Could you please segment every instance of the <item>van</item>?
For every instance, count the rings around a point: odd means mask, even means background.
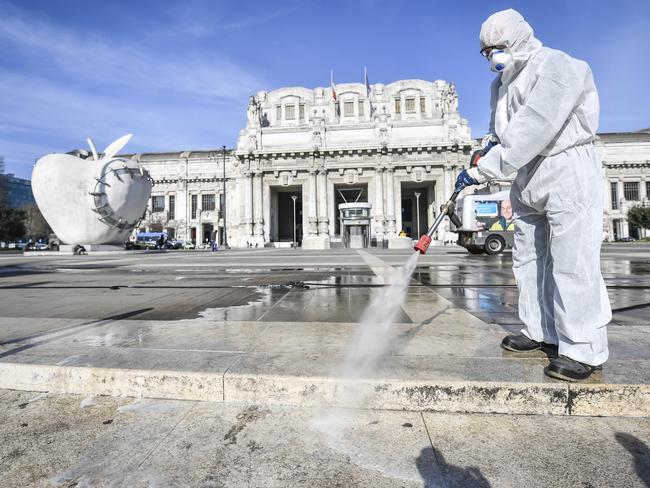
[[[165,241],[167,238],[167,234],[162,232],[144,232],[140,233],[137,233],[135,241],[138,245],[143,246],[150,249],[157,249],[159,246],[159,242],[162,236]]]

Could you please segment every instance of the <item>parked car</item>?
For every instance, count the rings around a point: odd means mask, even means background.
[[[173,239],[165,241],[164,248],[167,249],[180,249],[182,248],[182,244],[178,240]]]
[[[176,240],[178,241],[174,241],[180,246],[177,248],[182,249],[195,249],[195,244],[190,240]]]
[[[48,244],[40,242],[38,242],[33,245],[33,250],[40,251],[44,251],[49,249],[49,248]]]
[[[124,244],[125,249],[128,250],[142,250],[150,248],[145,243],[137,241],[126,241]]]

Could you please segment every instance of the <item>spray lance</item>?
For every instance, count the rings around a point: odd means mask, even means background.
[[[446,216],[448,216],[450,220],[457,228],[461,226],[461,222],[458,216],[455,212],[455,206],[456,200],[460,192],[455,191],[446,203],[441,206],[440,212],[432,225],[428,230],[426,234],[422,235],[414,247],[413,249],[421,254],[425,254],[432,240],[433,235]],[[470,158],[470,167],[476,167],[478,164],[478,160],[488,152],[497,142],[490,142],[484,149],[475,151]]]
[[[433,235],[446,216],[448,216],[452,223],[457,227],[461,227],[461,222],[456,213],[455,212],[455,202],[460,192],[455,191],[446,203],[441,206],[440,212],[432,225],[428,230],[426,234],[422,235],[414,247],[414,250],[421,254],[425,254],[432,240]]]

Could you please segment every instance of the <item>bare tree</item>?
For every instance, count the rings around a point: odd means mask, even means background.
[[[25,215],[24,224],[25,222],[26,236],[35,239],[42,238],[46,238],[53,232],[42,215],[37,205],[35,204],[31,204],[21,208]]]

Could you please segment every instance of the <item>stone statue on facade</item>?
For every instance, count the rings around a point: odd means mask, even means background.
[[[450,89],[450,111],[453,112],[457,112],[458,108],[458,95],[455,86],[456,85],[452,83]]]
[[[315,150],[323,146],[324,140],[325,126],[325,122],[324,118],[316,114],[312,119],[312,145]]]
[[[250,153],[258,148],[257,132],[252,130],[250,130],[248,136],[248,149]]]
[[[260,104],[255,96],[256,95],[251,95],[249,105],[247,110],[247,114],[248,124],[250,128],[260,123],[260,115],[261,111],[260,108]]]
[[[457,112],[458,108],[458,97],[455,86],[452,82],[447,89],[442,93],[442,105],[444,113],[453,113]]]
[[[390,122],[391,115],[387,112],[385,104],[383,105],[379,111],[378,109],[376,118],[378,131],[377,135],[380,145],[385,148],[388,144],[391,137],[391,133],[392,125]]]

